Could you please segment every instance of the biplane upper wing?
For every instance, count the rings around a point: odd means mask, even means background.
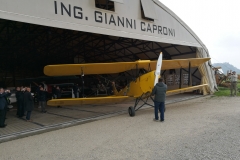
[[[48,65],[44,67],[44,74],[48,76],[60,76],[79,75],[83,74],[87,75],[94,74],[109,74],[118,73],[126,71],[133,69],[142,68],[147,68],[151,65],[151,61],[149,60],[138,60],[140,61],[130,62],[125,62],[105,63],[98,63],[78,64],[73,64],[53,65]],[[155,64],[156,66],[156,61]]]
[[[189,66],[192,67],[197,67],[204,63],[205,62],[209,61],[211,59],[209,58],[192,58],[188,59],[183,59],[167,60],[163,60],[162,63],[162,68],[161,70],[175,69],[184,68],[188,68]]]
[[[48,101],[47,104],[47,105],[52,106],[58,106],[65,105],[63,106],[78,105],[95,104],[106,104],[110,103],[112,104],[116,103],[120,103],[127,100],[132,100],[133,98],[134,97],[124,96],[109,96],[107,97],[101,97],[83,98],[78,98],[60,99],[53,99]]]
[[[118,73],[126,71],[133,69],[138,69],[155,70],[156,68],[157,61],[143,60],[138,60],[140,61],[130,62],[126,62],[106,63],[98,63],[78,64],[73,64],[53,65],[48,65],[44,67],[44,74],[48,76],[62,76],[77,75],[86,74],[84,75],[95,74],[109,74]],[[173,69],[184,68],[188,68],[190,63],[191,68],[192,67],[196,67],[205,62],[209,60],[211,58],[194,58],[190,59],[186,59],[166,60],[162,60],[162,66],[161,70]]]

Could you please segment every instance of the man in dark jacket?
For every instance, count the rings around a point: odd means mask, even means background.
[[[56,99],[57,98],[56,93],[56,86],[55,84],[52,88],[52,93],[53,99]]]
[[[0,128],[4,128],[6,126],[5,122],[6,114],[6,109],[8,104],[7,100],[7,96],[8,98],[11,94],[10,91],[6,90],[5,93],[3,88],[0,88]]]
[[[43,87],[40,87],[39,96],[38,94],[39,98],[40,105],[41,107],[41,111],[42,113],[46,113],[45,107],[46,109],[46,104],[47,96],[48,92],[43,89]]]
[[[37,100],[39,105],[38,108],[41,108],[40,100],[39,99],[39,95],[40,89],[42,86],[43,85],[38,85],[36,88]]]
[[[34,100],[32,95],[31,94],[31,90],[28,86],[27,89],[27,90],[24,94],[24,103],[25,111],[27,111],[26,120],[29,121],[33,121],[29,118],[31,117],[31,113],[34,108]]]
[[[61,98],[61,90],[59,86],[57,86],[55,92],[58,100],[59,99]]]
[[[21,109],[19,117],[22,118],[24,116],[25,112],[24,107],[25,109],[24,104],[24,93],[26,92],[26,88],[22,86],[21,88],[21,92],[19,94],[19,102],[22,107],[21,108]]]
[[[75,83],[73,87],[74,98],[78,98],[77,93],[79,91],[79,87],[78,84]]]
[[[58,100],[59,99],[61,98],[61,93],[62,95],[61,91],[62,92],[59,86],[57,86],[55,92]],[[59,108],[62,106],[57,106]]]
[[[20,87],[17,87],[16,90],[15,97],[16,95],[17,105],[17,116],[20,117],[22,108],[22,105],[20,101],[21,91]]]
[[[152,120],[157,121],[159,120],[158,111],[159,109],[160,113],[160,121],[163,122],[164,120],[165,103],[166,92],[167,90],[167,85],[163,83],[163,79],[161,78],[159,78],[158,82],[154,87],[152,91],[152,96],[155,95],[154,99],[155,113],[155,118]]]

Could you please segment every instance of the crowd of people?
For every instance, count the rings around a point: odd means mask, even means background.
[[[35,95],[35,97],[34,96],[31,92],[31,88],[29,87],[17,87],[16,90],[17,110],[16,114],[19,118],[23,118],[25,117],[26,122],[32,121],[31,116],[31,114],[34,108],[34,102],[35,102],[34,98],[37,98],[38,104],[39,104],[38,108],[41,109],[41,113],[46,113],[46,103],[48,99],[48,94],[49,94],[46,88],[46,87],[41,84],[36,86]],[[164,111],[163,111],[165,107],[164,105],[166,90],[166,85],[161,84],[163,83],[162,79],[159,79],[159,82],[154,88],[152,95],[155,95],[155,116],[154,120],[158,120],[158,110],[160,111],[161,115],[160,114],[161,121],[164,121]],[[113,88],[114,86],[116,90],[120,90],[126,86],[123,82],[121,83],[117,83],[113,82],[106,84],[99,80],[96,86],[94,86],[92,82],[91,86],[94,91],[96,89],[98,94],[102,94],[111,95],[113,94]],[[5,92],[3,88],[0,88],[0,127],[2,128],[6,126],[5,122],[7,110],[7,107],[9,103],[7,98],[11,95],[10,90],[5,90]],[[60,99],[62,95],[62,91],[60,87],[53,84],[52,89],[52,98],[55,99]],[[78,98],[82,91],[81,87],[80,87],[75,83],[72,87],[72,93],[73,91],[74,98]],[[163,87],[163,92],[162,90],[160,94],[160,88]],[[157,101],[156,97],[158,97]]]
[[[32,121],[31,118],[31,114],[34,108],[34,97],[31,92],[31,88],[29,87],[17,87],[16,90],[17,108],[17,113],[16,115],[20,118],[24,118],[22,117],[26,116],[26,120],[27,122]],[[45,90],[44,92],[43,87],[40,86],[39,89],[39,101],[42,105],[42,112],[44,113],[46,112],[45,108],[46,104],[46,99]]]
[[[11,94],[9,90],[5,90],[2,88],[0,88],[0,128],[4,128],[6,126],[5,122],[7,110],[8,102],[8,98]]]
[[[16,114],[18,118],[23,118],[28,122],[32,121],[31,116],[31,114],[34,108],[34,97],[32,93],[31,92],[31,88],[29,87],[17,87],[16,90],[15,97],[16,95],[17,105],[17,110]],[[7,126],[5,123],[6,115],[8,109],[8,105],[10,104],[9,100],[10,94],[11,96],[10,90],[5,90],[2,88],[0,88],[0,128],[3,128]],[[43,86],[40,85],[37,89],[38,98],[39,106],[41,107],[41,111],[42,113],[46,113],[47,112],[46,110],[47,92],[48,91],[44,90]]]
[[[47,112],[46,107],[46,103],[49,97],[49,91],[48,93],[47,88],[45,85],[33,83],[36,84],[35,94],[31,93],[31,87],[17,87],[15,92],[16,100],[17,111],[16,114],[18,118],[22,118],[26,120],[28,122],[32,121],[31,116],[31,114],[34,108],[34,104],[37,100],[38,104],[38,107],[42,113],[46,113]],[[4,127],[7,125],[5,124],[6,114],[8,109],[8,105],[10,104],[8,99],[11,95],[11,94],[10,90],[5,90],[2,88],[0,88],[0,128]],[[90,84],[91,90],[100,95],[104,94],[107,95],[112,95],[113,93],[113,87],[112,83],[110,83],[106,84],[99,80],[96,84],[97,85]],[[86,96],[86,94],[83,89],[81,85],[81,87],[76,83],[72,86],[72,90],[74,97],[72,98],[77,98]],[[62,89],[58,86],[54,85],[52,86],[51,97],[54,99],[60,99],[62,96]],[[119,90],[124,87],[122,83],[117,84],[119,85],[116,85],[117,89]]]

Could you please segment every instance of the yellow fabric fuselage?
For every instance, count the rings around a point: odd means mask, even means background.
[[[136,80],[131,82],[123,89],[118,92],[117,92],[115,88],[114,94],[117,96],[123,96],[136,97],[140,97],[142,94],[151,93],[152,90],[154,86],[155,74],[154,76],[155,71],[150,71],[152,72],[149,72],[136,78]]]

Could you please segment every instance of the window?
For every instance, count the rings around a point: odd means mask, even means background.
[[[154,6],[154,2],[151,0],[141,0],[141,10],[142,18],[147,20],[154,21],[154,19],[158,19],[157,18]]]
[[[141,6],[141,14],[142,18],[150,21],[154,21],[154,19],[148,18],[145,16],[144,11],[142,5]]]
[[[124,0],[109,0],[112,1],[120,3],[124,3]]]
[[[114,2],[113,2],[109,0],[95,0],[95,4],[96,8],[105,9],[106,10],[115,11]]]

